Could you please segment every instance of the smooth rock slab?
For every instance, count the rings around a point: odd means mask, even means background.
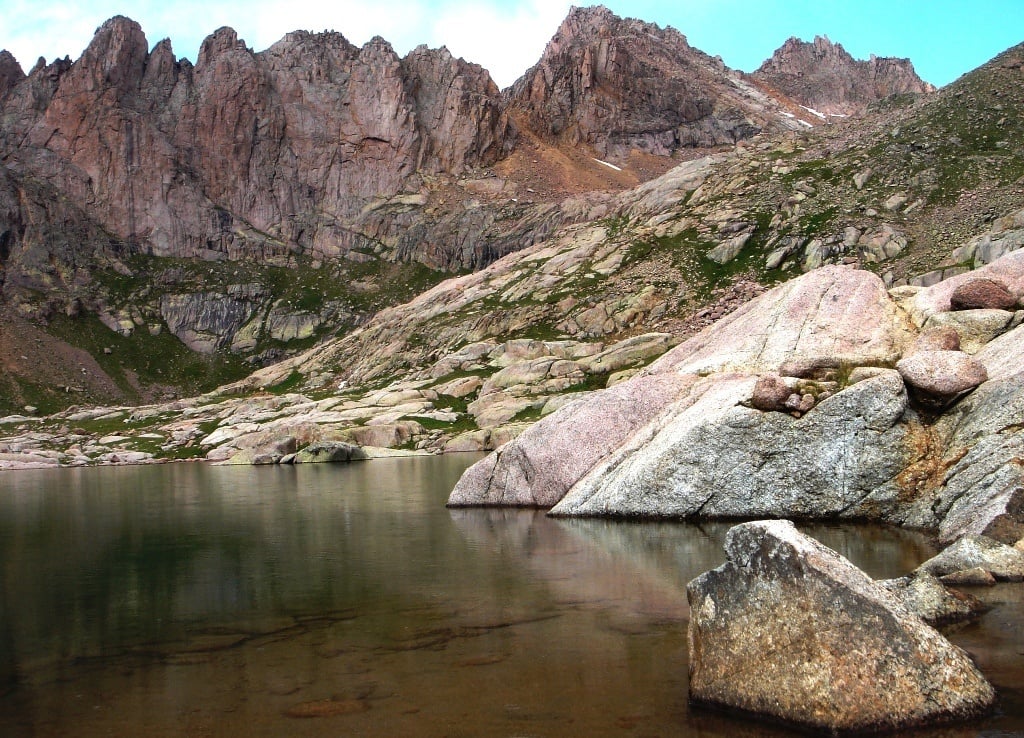
[[[573,485],[597,463],[649,421],[695,382],[695,378],[666,375],[639,377],[606,390],[588,395],[584,401],[568,404],[533,425],[517,438],[472,466],[464,473],[448,499],[448,506],[503,505],[549,507],[558,502]]]
[[[670,371],[704,374],[713,371],[737,371],[760,373],[777,371],[785,363],[797,362],[808,368],[834,368],[863,365],[892,366],[913,339],[905,314],[889,296],[881,279],[870,272],[839,266],[826,266],[784,283],[744,304],[735,311],[679,345],[652,364],[648,371],[654,373]]]
[[[733,527],[726,536],[727,563],[689,582],[690,699],[696,703],[742,710],[818,730],[837,731],[875,731],[914,727],[975,717],[990,709],[996,694],[965,652],[954,646],[843,557],[801,533],[789,521],[758,521]]]
[[[612,452],[572,487],[550,513],[556,516],[594,516],[704,518],[764,517],[839,517],[887,519],[899,494],[892,484],[914,453],[903,418],[908,407],[904,384],[895,371],[888,371],[850,387],[824,400],[799,420],[780,412],[763,412],[740,405],[751,398],[756,378],[742,375],[715,375],[700,379],[688,393]]]
[[[1006,310],[984,309],[973,309],[941,313],[931,316],[925,324],[925,333],[932,329],[952,329],[957,333],[958,343],[952,350],[961,350],[969,354],[975,354],[983,347],[1006,330],[1011,324],[1015,314]]]

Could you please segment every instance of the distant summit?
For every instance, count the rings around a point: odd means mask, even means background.
[[[873,102],[895,94],[932,92],[935,88],[917,75],[909,59],[871,56],[869,60],[855,60],[840,44],[831,42],[827,37],[816,36],[813,42],[807,42],[791,37],[751,75],[755,80],[768,85],[803,105],[827,115],[848,115],[861,113]]]
[[[739,75],[717,59],[691,47],[684,36],[676,30],[637,20],[619,18],[603,6],[573,8],[548,44],[541,59],[511,89],[512,108],[524,114],[526,126],[546,139],[571,145],[588,144],[601,154],[614,158],[634,149],[663,156],[686,147],[713,147],[745,139],[778,122],[778,116],[765,113],[765,102],[732,82]]]

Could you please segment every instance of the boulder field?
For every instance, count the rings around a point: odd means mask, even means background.
[[[868,520],[935,531],[944,542],[980,533],[1011,545],[1024,536],[1024,317],[1024,251],[1016,251],[984,267],[928,287],[900,287],[889,291],[875,273],[842,266],[825,266],[768,291],[671,350],[633,378],[560,408],[467,470],[449,498],[449,506],[502,505],[547,507],[552,515],[685,518],[774,517]],[[1011,310],[985,307],[957,310],[952,294],[970,294],[974,287],[992,292],[991,282]]]

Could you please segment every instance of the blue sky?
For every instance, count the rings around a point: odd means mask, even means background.
[[[403,54],[418,44],[445,45],[455,54],[487,67],[501,87],[507,86],[536,61],[572,3],[555,0],[339,0],[332,2],[297,0],[159,0],[47,0],[0,0],[0,48],[8,48],[27,70],[37,58],[78,57],[99,24],[116,13],[130,16],[141,23],[151,46],[164,37],[171,37],[176,54],[193,60],[203,38],[221,25],[231,25],[252,48],[262,50],[292,30],[337,30],[358,45],[377,34],[385,37]],[[686,35],[692,45],[712,55],[720,55],[729,66],[747,71],[754,69],[792,34],[806,40],[822,34],[841,44],[858,59],[870,55],[910,57],[922,78],[941,86],[981,64],[1008,47],[1024,41],[1024,0],[675,0],[604,1],[617,14],[675,27]]]

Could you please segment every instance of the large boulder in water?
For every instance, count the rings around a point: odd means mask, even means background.
[[[789,521],[761,521],[735,526],[725,537],[728,562],[690,582],[687,589],[690,608],[690,699],[696,703],[738,709],[814,729],[836,732],[900,729],[969,718],[984,713],[994,704],[995,692],[966,654],[902,606],[891,594],[841,556],[798,532]]]

